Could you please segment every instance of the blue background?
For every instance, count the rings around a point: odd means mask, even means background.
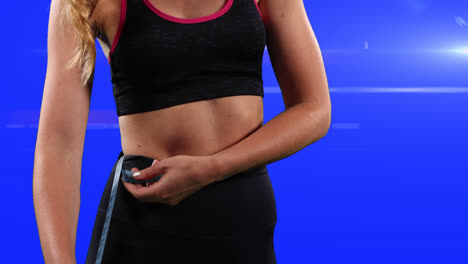
[[[278,218],[274,241],[278,263],[468,263],[468,138],[468,50],[461,52],[463,48],[468,49],[468,3],[462,0],[435,1],[413,0],[346,1],[342,0],[311,1],[304,1],[309,19],[321,47],[329,83],[332,103],[332,123],[328,134],[317,142],[280,161],[267,165],[276,195]],[[4,181],[0,195],[1,203],[0,234],[0,263],[43,263],[32,198],[32,177],[34,153],[47,61],[47,29],[50,1],[6,1],[2,3],[4,11],[0,19],[2,26],[2,68],[3,82],[0,127]],[[80,215],[77,234],[76,254],[78,263],[84,263],[94,220],[101,194],[120,149],[120,138],[108,64],[98,44],[98,54],[90,114],[83,156]],[[265,92],[264,105],[265,123],[285,109],[268,54],[265,49],[263,69]]]

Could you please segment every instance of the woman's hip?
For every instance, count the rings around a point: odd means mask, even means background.
[[[129,193],[119,179],[111,218],[117,218],[121,221],[140,228],[157,230],[181,234],[204,236],[221,236],[255,232],[266,227],[275,225],[277,220],[275,197],[273,189],[266,166],[262,165],[246,170],[221,181],[215,182],[204,187],[173,206],[160,203],[144,203],[139,201]],[[151,165],[151,159],[144,156],[132,156],[132,158],[124,161],[122,165],[122,170],[130,170],[133,166],[142,169]],[[113,168],[103,193],[99,207],[99,210],[103,213],[107,211],[115,171],[117,166],[117,161]],[[124,155],[121,151],[119,158]]]

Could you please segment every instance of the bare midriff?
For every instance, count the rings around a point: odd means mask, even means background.
[[[119,118],[122,148],[124,155],[144,155],[158,160],[177,155],[187,155],[202,156],[214,154],[237,143],[262,126],[263,122],[263,102],[261,96],[240,95],[187,103],[153,111],[121,116]]]

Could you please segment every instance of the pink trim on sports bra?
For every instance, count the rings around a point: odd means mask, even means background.
[[[194,23],[198,23],[207,21],[215,19],[225,14],[230,8],[232,6],[233,0],[228,0],[225,4],[222,9],[213,14],[206,16],[195,18],[180,18],[169,15],[164,13],[160,10],[155,7],[150,0],[143,0],[146,5],[155,13],[164,19],[178,23],[189,24]]]
[[[110,59],[112,54],[115,49],[120,37],[123,28],[124,22],[125,24],[126,10],[127,4],[126,0],[121,0],[121,8],[120,19],[117,32],[112,44],[111,48],[109,52],[108,59],[109,64],[111,59]]]
[[[262,17],[261,14],[260,10],[256,1],[257,0],[253,0],[261,17]]]

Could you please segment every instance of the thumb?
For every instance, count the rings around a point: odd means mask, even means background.
[[[151,166],[137,172],[133,173],[133,178],[139,180],[148,180],[163,173],[163,171],[162,167],[158,166],[159,162],[159,161],[155,159],[152,164]]]

